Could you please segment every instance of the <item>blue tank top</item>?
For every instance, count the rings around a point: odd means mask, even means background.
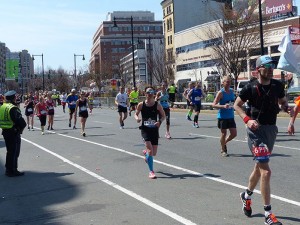
[[[193,88],[195,89],[192,89],[191,99],[193,104],[201,104],[202,91],[203,90],[199,89]]]
[[[234,118],[234,110],[233,105],[235,100],[235,96],[233,91],[234,90],[230,88],[229,94],[228,92],[227,94],[224,88],[223,88],[219,91],[221,91],[223,96],[219,103],[220,105],[224,105],[228,103],[230,106],[230,108],[226,109],[219,109],[217,118],[220,119],[230,119]]]
[[[169,108],[169,105],[168,101],[169,99],[169,95],[166,91],[165,93],[161,92],[160,93],[160,104],[161,104],[163,108]]]

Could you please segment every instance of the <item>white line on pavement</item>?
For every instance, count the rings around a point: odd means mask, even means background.
[[[60,159],[64,162],[69,164],[82,171],[107,184],[112,187],[120,191],[149,206],[181,223],[187,225],[196,225],[196,224],[189,220],[183,217],[182,217],[175,213],[151,201],[127,189],[91,171],[73,162],[62,156],[43,147],[31,141],[24,138],[21,138],[25,141],[48,153]],[[70,137],[72,136],[63,135],[62,136]],[[80,140],[82,139],[76,138],[74,138]],[[52,132],[50,133],[54,133],[56,132]]]
[[[198,172],[187,169],[167,163],[157,160],[153,161],[157,163],[177,170],[196,175],[215,181],[221,183],[238,188],[245,190],[248,187],[238,184],[232,182],[217,178],[202,174]],[[84,139],[79,138],[67,135],[49,131],[47,132],[52,133],[69,138],[70,138],[88,143],[100,146],[117,151],[124,153],[141,158],[145,157],[125,150],[123,149],[110,146],[95,142]],[[275,195],[272,194],[271,197],[278,200],[291,204],[298,206],[300,206],[300,202],[299,202],[282,197]],[[190,135],[196,135],[208,137],[213,138],[219,138],[219,137],[204,135],[195,134],[191,133]],[[262,193],[258,190],[254,190],[255,193],[261,194]],[[247,141],[238,140],[234,140],[237,141],[241,142],[245,142]],[[300,149],[295,148],[296,150],[300,150]]]
[[[110,125],[114,123],[105,122],[97,121],[92,121],[96,123],[111,124]]]
[[[189,135],[196,136],[206,137],[211,138],[220,139],[220,137],[214,136],[204,135],[192,133],[189,133]],[[291,147],[278,145],[274,144],[276,145],[273,145],[279,148],[282,148],[295,150],[300,151],[300,148]],[[238,142],[242,142],[247,143],[247,141],[243,140],[233,139],[232,141]]]

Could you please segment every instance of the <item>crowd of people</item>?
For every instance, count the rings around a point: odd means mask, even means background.
[[[237,130],[234,115],[234,110],[245,123],[248,139],[248,146],[255,159],[255,164],[250,176],[248,185],[246,190],[240,194],[244,214],[250,218],[252,214],[251,198],[255,188],[259,181],[263,200],[263,206],[265,213],[265,224],[272,225],[281,225],[271,210],[270,184],[271,172],[269,162],[278,131],[276,124],[277,115],[281,109],[291,116],[287,131],[292,136],[295,132],[294,123],[297,115],[300,110],[300,97],[295,100],[295,108],[289,107],[285,94],[283,86],[280,81],[273,79],[273,70],[276,64],[270,56],[265,55],[258,58],[256,62],[256,66],[258,73],[258,78],[250,82],[242,90],[237,98],[231,88],[231,76],[222,77],[222,88],[216,95],[211,107],[218,109],[217,120],[217,126],[220,130],[220,151],[222,156],[228,157],[227,144],[237,136]],[[77,114],[80,118],[81,135],[85,137],[85,126],[87,118],[92,114],[94,97],[92,93],[81,92],[78,94],[74,88],[69,94],[62,93],[58,102],[51,91],[29,93],[24,103],[25,113],[27,124],[22,117],[20,106],[17,101],[17,95],[15,91],[10,91],[5,94],[6,101],[0,101],[0,124],[7,148],[6,169],[6,175],[10,177],[25,175],[19,171],[17,162],[20,152],[20,136],[27,125],[28,132],[34,130],[34,114],[40,119],[41,134],[44,135],[45,127],[49,130],[54,130],[54,122],[55,108],[61,104],[64,112],[67,104],[69,112],[68,126],[76,130]],[[174,95],[177,89],[171,84],[168,88],[167,83],[162,83],[159,88],[147,87],[145,91],[145,100],[140,102],[139,90],[135,87],[127,94],[124,87],[120,87],[119,92],[115,98],[119,120],[120,129],[124,129],[125,123],[129,111],[129,117],[134,111],[134,118],[138,124],[146,148],[142,152],[149,171],[149,179],[155,179],[154,164],[154,158],[157,154],[159,138],[159,129],[165,120],[166,128],[165,138],[171,139],[170,126],[170,109],[175,100]],[[187,102],[188,110],[186,119],[192,122],[192,126],[196,128],[202,127],[198,124],[201,107],[201,102],[204,96],[201,82],[190,82],[183,94]],[[247,102],[248,109],[243,108]],[[194,111],[194,119],[191,118]]]

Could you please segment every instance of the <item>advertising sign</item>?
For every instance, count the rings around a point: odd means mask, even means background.
[[[266,16],[271,16],[279,14],[287,13],[292,11],[292,0],[262,0],[262,5],[264,1],[265,3],[265,5],[263,5],[263,9],[265,9],[264,11]]]
[[[263,15],[268,17],[285,13],[292,12],[292,0],[261,0],[262,8],[262,13]],[[258,1],[248,0],[232,0],[232,5],[233,9],[240,10],[244,10],[244,13],[247,14],[247,12],[255,8],[254,13],[258,13]]]

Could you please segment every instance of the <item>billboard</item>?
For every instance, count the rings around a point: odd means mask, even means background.
[[[265,16],[270,17],[276,15],[292,12],[293,7],[292,6],[292,0],[261,0],[262,8],[262,14]],[[238,10],[244,10],[247,15],[247,12],[253,9],[253,7],[256,7],[257,9],[254,10],[255,13],[258,12],[258,1],[254,0],[232,0],[232,8]]]
[[[15,59],[8,59],[10,60],[6,60],[6,79],[11,80],[16,80],[14,79],[18,78],[19,70],[19,60]]]

